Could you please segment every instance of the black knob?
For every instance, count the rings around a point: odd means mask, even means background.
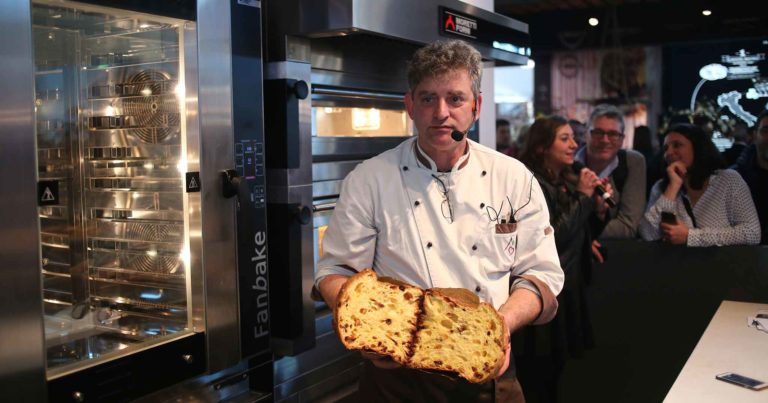
[[[300,205],[295,207],[293,212],[294,216],[301,225],[306,225],[310,223],[312,219],[312,211],[308,206]]]
[[[301,100],[306,99],[309,93],[309,88],[306,82],[302,80],[299,80],[294,83],[289,85],[289,89],[294,95],[295,93],[296,98]]]
[[[239,175],[235,169],[229,169],[221,172],[222,182],[222,195],[226,198],[230,198],[236,196],[238,192],[240,181]]]

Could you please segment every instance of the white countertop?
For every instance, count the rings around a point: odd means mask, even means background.
[[[759,402],[768,403],[768,389],[755,391],[715,379],[715,375],[727,372],[734,372],[752,378],[768,382],[768,334],[747,326],[747,317],[753,317],[758,310],[768,310],[768,304],[760,304],[729,301],[723,301],[708,326],[665,399],[664,403],[713,402]]]

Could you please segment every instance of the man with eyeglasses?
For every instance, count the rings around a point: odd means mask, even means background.
[[[324,254],[318,263],[315,285],[328,305],[335,308],[339,289],[354,272],[372,267],[379,276],[388,276],[425,288],[465,288],[497,309],[510,333],[526,325],[545,323],[553,318],[557,308],[556,296],[562,288],[564,276],[560,265],[546,203],[541,189],[531,173],[518,161],[467,139],[465,134],[478,118],[482,102],[480,87],[482,66],[479,52],[461,40],[433,43],[417,51],[408,65],[408,90],[403,101],[417,131],[417,137],[358,165],[346,178],[323,242]],[[514,369],[508,370],[511,349],[507,345],[505,362],[498,372],[498,379],[483,385],[471,384],[461,379],[401,367],[387,358],[364,353],[364,368],[359,387],[359,401],[524,401]]]
[[[601,178],[609,177],[614,191],[612,197],[617,204],[607,212],[611,218],[601,235],[601,239],[620,238],[632,238],[636,236],[638,226],[644,212],[646,201],[646,174],[645,159],[641,153],[631,150],[621,149],[624,138],[624,115],[615,105],[601,104],[595,107],[589,119],[585,146],[576,154],[575,159],[583,163]],[[602,261],[603,257],[598,249],[600,245],[598,241],[593,241],[593,252],[598,261]]]
[[[755,135],[754,143],[746,148],[731,169],[734,169],[740,173],[750,189],[754,203],[757,208],[758,216],[761,226],[761,244],[768,244],[768,110],[764,110],[758,117]]]

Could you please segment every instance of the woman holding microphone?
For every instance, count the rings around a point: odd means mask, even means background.
[[[557,315],[548,325],[529,327],[514,335],[512,344],[520,380],[528,402],[556,402],[558,381],[565,361],[570,357],[580,357],[585,349],[593,346],[593,337],[585,297],[585,286],[589,281],[593,253],[598,260],[603,261],[599,251],[592,249],[592,240],[597,238],[606,223],[607,206],[602,197],[612,190],[608,180],[600,180],[594,172],[573,161],[577,146],[572,129],[565,118],[556,115],[537,119],[529,130],[526,146],[520,158],[533,173],[540,184],[548,204],[551,226],[555,234],[556,245],[565,277],[564,288],[558,297],[559,307]]]

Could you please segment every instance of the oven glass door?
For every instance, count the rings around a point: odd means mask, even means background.
[[[368,90],[360,90],[320,85],[314,85],[313,89],[312,102],[312,137],[411,137],[414,132],[413,125],[406,112],[402,94]]]
[[[183,51],[185,21],[62,1],[37,1],[33,3],[33,22],[39,214],[48,379],[54,378],[191,332],[190,319],[188,225],[184,187],[185,85]]]

